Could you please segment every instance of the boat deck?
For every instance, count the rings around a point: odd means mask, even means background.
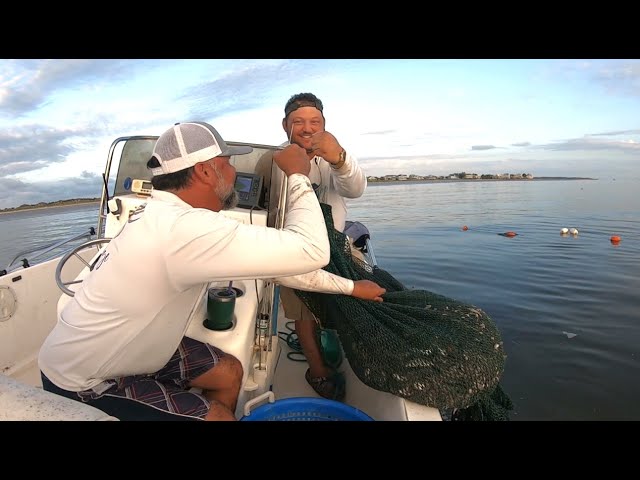
[[[42,384],[40,375],[40,371],[38,367],[37,357],[35,357],[22,367],[11,374],[10,376],[15,379],[26,384],[34,386],[41,388]]]
[[[418,420],[441,421],[442,417],[437,409],[419,405],[388,393],[375,390],[367,386],[358,378],[350,367],[348,359],[344,358],[340,368],[346,379],[346,392],[345,403],[359,409],[376,420],[404,421],[409,420],[413,421]],[[271,387],[275,400],[296,397],[321,398],[305,380],[305,371],[309,366],[302,355],[296,355],[295,360],[288,357],[287,354],[294,351],[283,338],[279,336],[273,339],[274,343],[272,355],[275,356],[276,365]],[[8,371],[4,373],[21,382],[38,388],[42,387],[36,352],[32,357],[28,358],[20,365],[16,365]],[[293,326],[294,322],[284,316],[284,310],[280,305],[278,317],[278,331],[285,335],[290,331],[288,326]]]
[[[346,392],[345,403],[357,408],[376,420],[393,421],[441,421],[442,418],[438,409],[423,406],[393,395],[373,389],[363,383],[354,373],[345,357],[340,367],[340,371],[345,375],[346,385]],[[294,351],[287,344],[281,337],[279,341],[279,356],[272,389],[276,399],[296,397],[304,397],[321,398],[305,380],[305,372],[308,367],[307,361],[298,361],[288,358],[287,354]],[[279,308],[278,325],[278,331],[288,333],[287,323],[294,323],[282,314],[283,308]]]

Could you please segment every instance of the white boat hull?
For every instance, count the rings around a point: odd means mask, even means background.
[[[186,336],[212,344],[239,359],[245,370],[236,413],[238,420],[242,417],[247,403],[271,391],[276,400],[295,397],[319,397],[305,380],[306,362],[293,361],[286,356],[290,348],[277,332],[288,332],[287,323],[294,323],[286,317],[278,298],[273,296],[273,284],[260,280],[248,279],[244,281],[234,281],[233,286],[242,290],[243,294],[236,299],[233,326],[226,331],[213,331],[203,325],[207,312],[207,290],[203,289],[201,297],[191,310]],[[18,408],[25,392],[31,392],[35,400],[52,394],[42,391],[37,359],[39,349],[56,322],[57,313],[71,297],[61,293],[54,277],[59,258],[0,276],[0,374],[6,377],[0,386],[0,419],[24,419],[27,410],[32,412],[31,419],[58,418],[64,417],[64,413],[53,413],[42,406],[42,402],[34,404],[22,401],[26,409]],[[357,379],[346,358],[341,365],[347,383],[345,403],[355,407],[376,420],[408,421],[419,420],[442,420],[439,411],[369,387]],[[108,203],[103,195],[100,212],[106,211],[106,204],[110,205],[108,214],[100,216],[97,231],[104,231],[103,237],[110,238],[116,235],[133,210],[147,200],[144,196],[125,191],[118,192]],[[123,169],[127,150],[131,150],[132,163],[149,157],[148,149],[153,145],[154,137],[133,137],[114,141],[110,155],[116,150],[115,145],[122,140],[131,141],[123,150],[118,180],[133,174]],[[268,225],[268,211],[237,208],[232,210],[221,212],[244,223]],[[264,311],[264,304],[276,319],[276,328],[269,326],[266,336],[256,335],[258,314]],[[81,261],[72,258],[64,268],[64,282],[87,274]],[[69,410],[68,419],[74,419],[87,413],[79,413],[66,400],[62,405]],[[255,160],[278,147],[258,146]],[[253,171],[255,164],[236,164],[237,171]],[[88,261],[95,253],[94,249],[81,254]],[[208,287],[226,287],[222,282],[211,282]],[[110,156],[106,171],[107,178],[112,160]],[[138,165],[133,167],[133,172],[142,172]],[[68,285],[69,290],[74,290],[78,285]],[[272,309],[272,302],[277,302],[278,308]],[[117,190],[122,182],[116,181]]]

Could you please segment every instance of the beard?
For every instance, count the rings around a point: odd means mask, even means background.
[[[214,163],[213,167],[218,179],[218,183],[214,191],[220,202],[222,210],[229,210],[236,207],[239,201],[239,197],[237,192],[234,187],[234,184],[226,184],[222,175]]]
[[[222,206],[222,210],[229,210],[236,207],[239,201],[239,197],[237,191],[231,185],[231,191],[226,193],[222,195],[217,192],[219,198]],[[215,189],[218,190],[220,189]]]

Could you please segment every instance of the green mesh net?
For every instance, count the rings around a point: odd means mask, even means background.
[[[508,420],[508,411],[512,409],[512,403],[499,384],[506,358],[500,334],[493,320],[479,308],[425,290],[407,289],[388,272],[377,267],[372,267],[353,256],[346,235],[334,229],[330,205],[321,204],[327,227],[331,249],[331,261],[324,269],[334,274],[356,280],[364,279],[374,281],[387,290],[382,303],[358,299],[350,296],[326,294],[296,290],[296,293],[319,320],[324,328],[334,329],[338,332],[345,354],[353,371],[362,382],[372,388],[399,396],[420,404],[452,412],[452,420]]]

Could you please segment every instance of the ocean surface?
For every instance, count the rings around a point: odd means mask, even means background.
[[[40,251],[42,255],[33,257],[39,253],[20,255],[21,253],[60,242],[71,237],[88,232],[91,227],[97,230],[99,203],[84,204],[28,210],[0,214],[0,270],[6,269],[15,258],[21,259],[26,257],[36,263],[60,254],[65,251],[65,247],[78,245],[89,240],[89,237],[70,242],[65,246],[52,248],[49,252],[45,252],[46,248]],[[21,265],[19,261],[14,264]]]
[[[378,263],[409,288],[428,290],[481,308],[498,324],[507,356],[501,384],[514,403],[511,420],[640,420],[640,180],[610,179],[595,180],[564,180],[371,183],[362,198],[349,200],[349,219],[360,221],[368,227]],[[98,203],[81,206],[61,207],[0,215],[0,270],[22,249],[60,239],[96,227]],[[562,227],[579,229],[576,236],[559,234]],[[498,234],[510,231],[518,233],[512,239]],[[620,244],[611,244],[610,236],[621,236]]]

